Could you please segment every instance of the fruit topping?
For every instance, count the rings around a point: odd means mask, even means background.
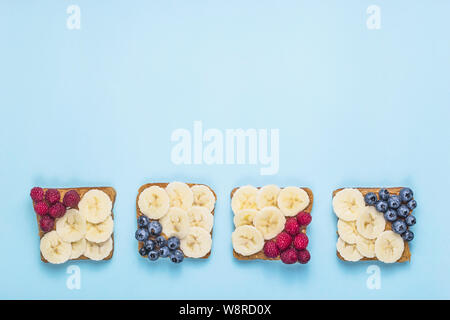
[[[30,196],[34,202],[40,202],[44,200],[44,191],[42,188],[38,187],[33,187],[30,192]]]
[[[311,255],[310,257],[310,252],[308,250],[304,249],[305,250],[300,250],[297,252],[298,262],[302,264],[305,264],[309,262]]]
[[[388,200],[388,206],[391,208],[396,209],[400,207],[401,203],[400,197],[396,195],[391,195]]]
[[[138,217],[137,222],[137,223],[140,228],[144,228],[148,226],[149,220],[146,216],[142,215]]]
[[[54,218],[59,218],[63,216],[66,212],[66,208],[62,203],[58,202],[54,204],[49,208],[49,215]]]
[[[135,236],[138,241],[145,241],[149,236],[148,230],[144,228],[140,228],[136,231]]]
[[[290,248],[282,252],[280,256],[283,263],[288,264],[292,264],[296,262],[297,262],[298,258],[297,256],[297,252],[294,248]]]
[[[180,246],[180,240],[176,237],[170,237],[167,242],[167,247],[171,250],[175,250],[179,248]]]
[[[305,250],[309,242],[309,240],[306,234],[300,233],[294,239],[293,246],[298,250]]]
[[[80,200],[80,197],[76,190],[71,190],[67,192],[66,192],[63,198],[63,204],[67,207],[71,208],[75,208],[77,207]]]
[[[175,263],[180,263],[184,260],[184,256],[182,252],[182,251],[177,249],[177,250],[174,251],[170,253],[170,260]]]
[[[40,202],[39,202],[34,205],[34,209],[37,214],[41,216],[43,216],[47,214],[49,210],[49,207],[46,202],[42,201]]]
[[[293,236],[297,235],[300,231],[300,226],[296,218],[294,217],[290,218],[289,217],[286,221],[284,230],[289,234],[292,236]]]
[[[394,222],[393,222],[392,226],[392,230],[396,233],[398,234],[402,234],[407,230],[407,226],[405,222],[402,220],[398,220]]]
[[[310,224],[312,220],[312,216],[309,213],[305,212],[300,212],[297,216],[297,220],[301,227],[302,226],[306,226]]]
[[[387,211],[388,207],[388,203],[386,201],[380,200],[376,203],[376,205],[375,206],[377,211],[381,212],[383,213]]]
[[[264,254],[269,258],[277,258],[280,252],[275,242],[271,240],[266,242],[263,249],[264,250]]]
[[[275,241],[276,241],[276,244],[281,251],[283,251],[287,249],[292,243],[292,237],[286,232],[282,232],[278,234]]]
[[[49,204],[53,204],[59,202],[60,200],[60,192],[56,189],[48,189],[45,194],[45,198],[46,200]]]
[[[371,206],[375,205],[378,199],[376,194],[372,192],[370,192],[366,194],[364,198],[366,204]]]
[[[401,205],[397,210],[397,213],[398,217],[402,218],[406,218],[409,214],[410,213],[410,209],[405,205]]]
[[[389,197],[390,194],[388,190],[384,188],[383,188],[379,190],[379,199],[385,201],[387,201]]]
[[[405,221],[408,226],[412,226],[416,224],[416,220],[415,216],[411,215],[410,215],[406,217]]]
[[[148,230],[151,236],[158,236],[160,235],[162,231],[162,227],[160,223],[157,221],[151,221],[148,226]]]
[[[389,208],[384,214],[384,216],[385,220],[389,222],[393,222],[397,220],[398,217],[397,212],[395,209]]]
[[[408,242],[413,240],[414,238],[414,233],[412,231],[408,230],[407,230],[402,234],[402,238],[406,241],[408,241]]]
[[[159,251],[153,250],[148,252],[148,259],[151,261],[156,261],[159,257]]]
[[[41,217],[40,222],[39,222],[41,230],[45,232],[49,232],[50,231],[54,228],[55,222],[53,218],[47,215]]]
[[[400,198],[403,203],[406,203],[413,199],[413,191],[409,188],[404,188],[400,190],[399,194]]]

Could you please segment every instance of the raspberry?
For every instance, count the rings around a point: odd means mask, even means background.
[[[49,210],[49,206],[43,201],[39,202],[38,202],[34,205],[34,209],[37,214],[41,216],[43,216],[47,214]]]
[[[49,215],[54,218],[58,218],[62,217],[65,213],[66,212],[66,208],[62,203],[58,202],[56,203],[50,207],[49,211]]]
[[[281,253],[281,259],[283,263],[288,264],[292,264],[296,262],[297,262],[297,253],[295,249],[291,248]]]
[[[44,215],[40,220],[40,227],[42,231],[47,232],[52,230],[54,226],[54,219],[47,215]]]
[[[305,234],[301,233],[294,238],[294,246],[297,250],[301,250],[306,249],[307,245],[308,245],[309,241],[308,237]]]
[[[269,258],[274,258],[278,257],[279,253],[279,250],[275,242],[273,241],[269,241],[265,243],[264,248],[264,254]]]
[[[48,189],[46,193],[45,194],[45,198],[48,202],[49,204],[53,204],[60,201],[60,194],[58,190],[54,189]]]
[[[304,249],[297,252],[298,260],[299,263],[304,264],[308,263],[310,259],[310,254],[308,250]]]
[[[298,223],[302,226],[305,226],[309,225],[312,219],[311,215],[309,213],[305,212],[301,212],[297,215],[297,219]]]
[[[282,251],[286,249],[290,246],[292,242],[292,238],[289,234],[285,232],[281,232],[276,238],[276,244],[278,248]]]
[[[33,187],[30,192],[30,196],[34,202],[39,202],[43,201],[44,197],[44,192],[42,188],[38,187]]]
[[[296,218],[288,218],[285,224],[285,231],[292,236],[294,236],[298,234],[299,232],[299,225]]]
[[[80,196],[78,194],[75,190],[70,190],[64,195],[63,200],[63,204],[67,207],[75,208],[78,204],[80,200]]]

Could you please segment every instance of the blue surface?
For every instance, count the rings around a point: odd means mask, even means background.
[[[345,1],[245,1],[11,1],[0,1],[0,104],[1,108],[0,209],[0,285],[0,298],[101,298],[254,298],[297,299],[326,298],[338,299],[450,298],[450,266],[447,198],[450,178],[450,128],[450,43],[448,39],[450,1]],[[411,263],[381,266],[381,290],[369,290],[366,286],[368,263],[347,264],[340,261],[335,256],[336,220],[331,208],[331,191],[342,186],[405,186],[413,187],[418,204]],[[109,185],[117,190],[115,209],[115,256],[107,263],[75,262],[81,269],[81,290],[68,290],[66,266],[54,266],[40,263],[37,228],[28,190],[35,185],[65,187]],[[245,184],[263,185],[269,184],[309,186],[314,192],[313,222],[309,231],[312,260],[307,266],[259,262],[240,262],[232,258],[231,240],[232,224],[229,193],[234,186]],[[198,182],[210,185],[218,194],[212,256],[206,261],[189,261],[177,266],[164,262],[151,264],[139,257],[133,234],[135,229],[135,199],[138,187],[146,182],[174,180]],[[171,133],[178,128],[192,129],[194,120],[202,120],[204,128],[280,129],[280,170],[275,176],[260,176],[259,165],[175,165],[171,160]],[[381,30],[366,29],[366,8],[373,3],[381,7]],[[67,8],[72,3],[81,7],[81,30],[66,29]]]

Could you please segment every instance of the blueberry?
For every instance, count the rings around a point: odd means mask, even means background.
[[[411,200],[407,203],[407,207],[411,210],[414,210],[417,206],[417,202],[413,199]]]
[[[379,190],[379,196],[380,200],[387,201],[389,197],[389,191],[387,189],[383,188]]]
[[[148,230],[151,235],[154,236],[158,236],[160,235],[162,231],[162,227],[160,223],[157,221],[151,221],[148,226]]]
[[[410,210],[406,205],[402,205],[398,208],[397,212],[399,217],[404,218],[406,218],[409,214]]]
[[[145,216],[141,215],[141,217],[140,215],[137,221],[139,227],[143,228],[147,226],[149,222],[148,218]]]
[[[175,263],[179,263],[183,261],[184,257],[183,253],[179,250],[174,250],[170,255],[170,260]]]
[[[391,195],[388,200],[388,206],[391,208],[396,209],[400,207],[401,203],[400,197],[396,195]]]
[[[180,244],[180,240],[179,239],[175,237],[172,237],[168,239],[168,243],[167,244],[169,248],[169,249],[173,250],[178,249]]]
[[[145,256],[149,253],[148,252],[144,246],[140,248],[139,251],[139,252],[141,256]]]
[[[158,236],[156,239],[156,243],[159,248],[163,247],[167,245],[167,241],[164,236]]]
[[[166,246],[159,248],[159,253],[160,257],[165,258],[169,256],[170,252],[169,248]]]
[[[149,239],[144,242],[144,247],[146,248],[147,252],[149,252],[155,249],[156,244],[154,240]]]
[[[405,221],[408,226],[412,226],[416,224],[416,220],[415,216],[411,215],[410,215],[406,217]]]
[[[375,205],[378,199],[376,194],[372,192],[370,192],[366,194],[364,198],[366,203],[366,204],[371,206]]]
[[[394,222],[393,221],[392,227],[393,231],[398,234],[403,234],[407,229],[407,227],[406,223],[402,220],[398,220]]]
[[[400,198],[403,203],[406,203],[413,199],[413,191],[409,188],[404,188],[402,189],[401,189],[399,194]]]
[[[153,250],[149,252],[148,255],[148,259],[152,261],[154,261],[158,259],[159,257],[159,252],[154,250]]]
[[[380,200],[376,203],[376,207],[375,205],[377,211],[382,212],[383,212],[383,213],[387,211],[388,207],[388,204],[384,201]]]
[[[402,234],[402,238],[406,241],[408,241],[408,242],[413,240],[414,238],[414,233],[412,231],[408,230],[407,230]]]
[[[387,210],[384,215],[385,220],[390,221],[388,222],[393,222],[397,220],[398,216],[397,215],[397,211],[394,209],[391,208]]]
[[[146,240],[149,236],[147,229],[141,228],[140,228],[136,231],[135,236],[138,241],[142,241]]]

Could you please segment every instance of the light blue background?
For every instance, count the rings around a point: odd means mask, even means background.
[[[239,1],[178,0],[174,1],[2,1],[0,5],[0,104],[1,108],[0,213],[0,298],[125,299],[209,298],[296,299],[329,298],[335,299],[450,298],[450,269],[448,213],[450,113],[450,42],[448,37],[450,1],[437,1]],[[342,186],[412,186],[419,204],[410,264],[381,265],[381,290],[366,289],[368,263],[345,264],[335,257],[336,219],[331,208],[331,191]],[[109,185],[117,189],[115,209],[115,255],[107,263],[75,262],[81,268],[82,290],[66,289],[66,265],[54,266],[41,263],[36,223],[28,191],[35,185],[65,187]],[[232,256],[230,236],[233,228],[228,194],[235,185],[250,184],[308,185],[314,192],[313,222],[309,231],[312,260],[308,265],[236,261]],[[166,262],[150,263],[138,256],[135,238],[135,199],[138,187],[146,182],[176,180],[198,182],[212,186],[218,195],[211,259],[204,261],[188,261],[179,266]],[[202,120],[205,128],[280,129],[280,170],[276,176],[259,176],[259,166],[175,165],[170,161],[171,132],[179,127],[192,130],[194,120]],[[81,6],[81,30],[66,29],[66,7],[72,3]],[[381,30],[366,29],[366,8],[373,3],[381,7]]]

